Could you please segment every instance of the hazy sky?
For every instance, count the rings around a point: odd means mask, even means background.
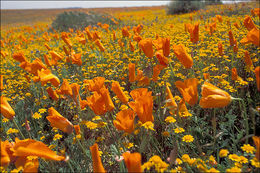
[[[164,5],[168,4],[170,0],[166,1],[147,1],[149,0],[143,1],[124,0],[112,1],[88,1],[90,0],[82,1],[5,1],[1,0],[1,9],[29,9],[50,8],[58,8],[79,7],[87,8],[102,7],[119,7],[140,6],[147,6],[160,5]]]

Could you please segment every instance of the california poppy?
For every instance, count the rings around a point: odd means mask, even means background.
[[[95,91],[94,90],[93,95],[92,95],[86,98],[87,102],[86,103],[92,110],[96,115],[102,115],[107,112],[106,105],[104,100],[102,96],[102,95]]]
[[[243,22],[244,25],[247,29],[249,31],[255,28],[256,28],[256,27],[253,21],[250,16],[246,16]]]
[[[24,56],[23,52],[18,52],[13,54],[13,59],[15,59],[17,61],[21,63],[27,61],[26,57]]]
[[[152,40],[151,38],[145,38],[147,39],[143,39],[139,42],[139,46],[144,53],[148,58],[152,58],[154,53],[153,51],[153,47]]]
[[[1,105],[0,103],[1,107],[1,114],[6,118],[12,120],[14,118],[15,114],[14,110],[12,108],[8,102],[6,97],[2,96],[0,97],[1,99]]]
[[[72,96],[71,96],[74,102],[78,105],[79,103],[77,102],[81,100],[79,92],[80,88],[80,85],[76,83],[72,83],[70,86],[72,90]]]
[[[178,105],[178,114],[182,117],[192,116],[191,115],[190,113],[189,113],[187,108],[185,104],[185,100],[183,99],[181,99]]]
[[[137,86],[148,86],[150,83],[150,78],[148,76],[145,76],[141,77],[138,81]]]
[[[95,145],[90,146],[91,155],[92,155],[93,171],[95,173],[102,172],[106,172],[106,170],[104,168],[99,154],[98,147],[97,143],[93,144]]]
[[[1,155],[0,162],[1,166],[5,167],[9,165],[9,163],[13,161],[15,159],[13,155],[13,151],[10,149],[13,147],[11,143],[10,142],[6,140],[7,141],[3,141],[0,139],[1,144],[0,147],[1,145],[0,151],[1,149]]]
[[[130,35],[129,31],[128,31],[127,27],[123,27],[122,29],[122,33],[123,37],[129,37]]]
[[[216,17],[221,24],[223,20],[221,15],[216,15]]]
[[[190,39],[192,43],[197,43],[199,40],[199,23],[196,24],[190,28]]]
[[[153,67],[153,73],[152,80],[155,82],[157,82],[159,75],[161,71],[160,65],[157,64],[157,65]]]
[[[106,106],[106,110],[111,111],[115,108],[115,107],[110,96],[110,94],[107,88],[105,88],[105,87],[101,89],[100,92],[102,96]]]
[[[103,45],[98,38],[97,40],[96,38],[95,43],[97,45],[101,52],[104,52],[105,51],[105,47]]]
[[[134,112],[130,109],[124,109],[126,110],[121,110],[116,116],[116,120],[113,120],[113,123],[116,128],[116,129],[124,131],[128,133],[132,133],[134,129],[134,116],[135,118]]]
[[[128,172],[132,173],[137,172],[135,173],[139,172],[142,172],[141,165],[141,154],[136,152],[136,153],[125,152],[124,154],[123,152],[123,156],[125,164],[128,170]]]
[[[76,135],[79,135],[81,133],[80,126],[78,125],[74,125],[74,127]]]
[[[99,92],[101,88],[105,87],[104,86],[105,78],[103,77],[96,77],[91,80],[84,80],[84,84],[85,83],[88,90],[91,91],[95,91]]]
[[[135,50],[134,45],[131,41],[130,39],[129,41],[129,46],[131,51],[134,52]]]
[[[23,172],[25,173],[30,172],[38,172],[39,162],[39,160],[37,156],[21,156],[16,159],[15,164],[15,165],[18,170],[21,166],[23,168]]]
[[[4,88],[3,83],[3,75],[0,75],[0,90],[1,92]]]
[[[38,71],[38,76],[41,82],[42,87],[43,86],[48,82],[50,82],[53,86],[58,87],[60,83],[60,81],[57,76],[53,75],[49,69],[44,70],[43,68],[41,71]]]
[[[15,140],[15,144],[12,150],[13,150],[13,155],[16,156],[36,156],[41,157],[47,159],[58,161],[62,161],[66,159],[65,157],[61,156],[58,155],[42,142],[31,139],[19,140],[17,137]]]
[[[256,147],[256,151],[255,156],[258,161],[260,161],[260,137],[258,136],[254,136],[252,137],[254,142],[254,143]]]
[[[254,71],[255,72],[257,87],[258,91],[260,91],[260,66],[257,66]]]
[[[127,104],[128,100],[128,98],[124,93],[119,84],[116,80],[115,82],[112,82],[112,86],[111,88],[112,90],[116,95],[122,103]]]
[[[46,117],[49,122],[50,122],[52,127],[55,127],[59,129],[64,132],[69,134],[73,132],[73,127],[72,123],[61,115],[52,107],[48,109],[48,111],[49,115]]]
[[[179,91],[182,95],[184,99],[187,103],[191,105],[195,105],[197,103],[198,99],[198,90],[197,92],[198,79],[194,78],[192,78],[184,80],[184,82],[180,81],[176,81],[175,84]]]
[[[223,46],[221,42],[218,42],[218,51],[220,56],[221,56],[225,55],[223,53]]]
[[[139,35],[137,34],[133,36],[133,40],[139,43],[142,39],[143,38]]]
[[[178,59],[182,64],[185,68],[191,68],[193,65],[193,61],[190,55],[188,55],[185,49],[185,46],[181,44],[177,45],[176,45],[173,47],[174,53]]]
[[[227,106],[231,101],[231,96],[226,92],[211,84],[207,82],[205,82],[202,86],[202,98],[200,99],[200,103],[199,103],[202,108],[221,108]]]
[[[161,51],[157,51],[155,54],[157,59],[158,59],[159,63],[164,66],[167,67],[169,63],[169,61],[167,57],[165,57]]]
[[[244,61],[247,66],[252,66],[253,64],[253,63],[251,59],[248,51],[245,51],[244,54]]]
[[[170,113],[173,114],[174,114],[177,109],[177,105],[173,96],[171,92],[169,87],[166,85],[166,107],[170,109]]]
[[[254,28],[250,30],[247,34],[246,38],[244,38],[240,41],[242,44],[246,44],[251,43],[259,47],[260,45],[260,38],[259,40],[260,34],[259,29],[255,28]]]
[[[78,64],[76,65],[80,66],[82,65],[81,54],[81,53],[77,53],[79,54],[72,54],[71,58],[72,64]]]
[[[149,93],[147,88],[139,88],[130,92],[130,94],[134,100],[134,101],[128,103],[131,108],[136,112],[141,122],[144,123],[148,121],[154,122],[154,118],[152,114],[153,112],[153,100],[152,93],[150,90]]]
[[[51,98],[52,99],[56,101],[59,99],[59,96],[56,91],[55,91],[50,87],[49,86],[46,90],[48,94]]]
[[[135,64],[133,63],[129,63],[128,67],[129,71],[129,82],[134,82],[135,80]]]
[[[68,79],[63,79],[63,83],[62,83],[60,88],[61,94],[62,94],[65,95],[63,94],[67,95],[72,96],[72,90],[68,81],[66,80]]]
[[[52,65],[51,61],[50,61],[48,56],[45,54],[44,55],[44,59],[45,63],[48,67],[52,66]]]
[[[229,38],[230,46],[234,46],[235,43],[235,39],[231,30],[227,33],[229,34]]]
[[[237,69],[236,68],[232,68],[231,71],[232,72],[231,75],[231,79],[235,81],[238,79]]]

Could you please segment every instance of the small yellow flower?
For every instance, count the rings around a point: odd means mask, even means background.
[[[182,133],[186,131],[182,128],[175,128],[174,131],[176,133]]]
[[[184,154],[182,157],[182,161],[185,162],[189,162],[190,158],[188,154]]]
[[[260,161],[257,160],[255,156],[254,158],[249,161],[251,161],[251,165],[257,167],[255,168],[260,168]]]
[[[175,161],[176,165],[181,165],[183,163],[181,159],[177,158]]]
[[[221,149],[219,152],[219,157],[226,157],[228,155],[229,151],[226,149]]]
[[[233,172],[237,173],[241,172],[241,169],[237,167],[231,167],[233,168],[226,169],[226,173],[235,173]]]
[[[234,154],[229,154],[228,158],[233,161],[239,162],[240,161],[240,157],[238,155]]]
[[[100,142],[104,140],[106,138],[101,137],[97,137],[96,142]]]
[[[101,120],[101,117],[100,116],[96,116],[92,118],[92,121]]]
[[[128,106],[126,105],[122,105],[120,108],[120,110],[123,110],[128,109]]]
[[[249,153],[253,154],[254,151],[255,153],[255,148],[249,144],[245,144],[240,148],[247,153]]]
[[[243,164],[244,164],[248,163],[248,159],[246,157],[242,156],[240,156],[240,161],[239,162]]]
[[[47,110],[44,108],[42,108],[38,110],[39,113],[42,114],[40,113],[45,113]]]
[[[25,96],[30,97],[31,95],[31,93],[26,93]]]
[[[144,129],[155,131],[154,126],[154,124],[150,121],[145,122],[143,125],[142,123],[142,127],[146,128]]]
[[[56,145],[50,144],[52,145],[48,146],[51,150],[52,149],[56,147]]]
[[[16,129],[9,128],[7,132],[5,133],[8,135],[14,133],[18,133],[20,131]]]
[[[169,116],[165,118],[165,122],[170,123],[175,123],[176,121],[176,119],[172,118],[174,117]]]
[[[58,140],[62,138],[62,135],[58,134],[56,134],[53,139],[54,141]]]
[[[2,121],[4,123],[8,122],[10,120],[6,118],[3,118]]]
[[[220,171],[214,168],[211,168],[206,172],[211,173],[219,173]]]
[[[42,118],[42,115],[37,112],[35,113],[34,113],[32,117],[35,119],[39,119]]]
[[[124,143],[122,144],[126,147],[125,148],[129,149],[133,147],[135,145],[132,143]]]
[[[87,127],[88,128],[92,130],[92,129],[96,129],[98,126],[99,125],[95,123],[90,121],[87,121],[85,124]]]
[[[193,136],[189,135],[185,135],[182,139],[183,142],[188,142],[186,143],[193,142],[194,140]]]
[[[45,139],[45,136],[43,136],[39,139],[41,140]]]

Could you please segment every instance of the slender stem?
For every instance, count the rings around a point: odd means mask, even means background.
[[[175,74],[174,70],[171,64],[171,63],[170,61],[169,65],[173,75],[173,79],[175,75]]]
[[[74,170],[70,162],[70,160],[67,162],[69,166],[72,173],[74,173]]]
[[[214,139],[213,148],[215,148],[216,138],[216,114],[215,116],[216,112],[216,109],[213,109],[213,117],[212,121],[213,129],[213,137]]]
[[[81,143],[77,137],[75,137],[77,142],[78,142],[79,145],[85,155],[86,155],[87,159],[88,159],[89,156],[88,155]]]
[[[23,139],[25,139],[25,138],[19,127],[16,122],[14,118],[13,121],[13,122],[16,127],[18,130]]]

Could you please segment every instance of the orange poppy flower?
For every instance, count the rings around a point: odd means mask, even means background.
[[[226,92],[211,84],[207,82],[205,82],[202,86],[202,98],[200,99],[200,103],[199,103],[202,108],[221,108],[227,106],[231,101],[231,96]]]
[[[15,144],[13,148],[13,155],[22,157],[23,156],[35,156],[40,157],[51,160],[59,161],[63,161],[67,158],[58,155],[42,142],[31,139],[19,140],[17,137],[15,140]]]
[[[196,24],[190,28],[190,39],[192,43],[197,43],[199,40],[199,23]]]
[[[31,73],[36,76],[37,76],[38,72],[38,70],[44,69],[48,69],[47,68],[43,62],[38,58],[37,58],[34,60],[33,61],[30,66],[31,66],[31,70],[30,73]]]
[[[49,50],[51,49],[49,45],[46,43],[44,45],[48,51]]]
[[[57,76],[53,75],[49,69],[44,70],[43,68],[41,71],[38,71],[38,76],[41,82],[42,87],[43,86],[48,82],[50,82],[53,86],[58,87],[60,83],[59,78],[58,80]]]
[[[133,63],[129,63],[128,67],[129,71],[129,82],[134,82],[135,80],[135,64]]]
[[[114,30],[113,31],[113,39],[115,42],[116,38],[116,34]]]
[[[70,86],[72,90],[72,96],[71,96],[74,102],[78,105],[79,103],[77,102],[81,100],[79,92],[80,88],[80,87],[81,86],[76,83],[72,83]]]
[[[164,55],[163,55],[161,51],[157,51],[155,54],[157,59],[158,59],[159,63],[164,66],[167,67],[169,63],[168,57],[167,59]]]
[[[69,38],[64,36],[64,35],[61,36],[62,40],[66,43],[64,44],[68,44],[66,45],[70,48],[72,48],[72,44]]]
[[[49,67],[53,65],[52,64],[51,61],[50,61],[48,56],[44,54],[44,60],[45,64]]]
[[[251,59],[248,51],[245,51],[244,54],[245,54],[244,61],[247,66],[252,66],[253,64],[253,63]]]
[[[99,39],[96,39],[94,42],[98,47],[102,53],[103,51],[104,53],[105,49],[103,45],[100,41]]]
[[[56,91],[55,91],[50,87],[49,86],[46,90],[48,94],[51,98],[52,99],[56,101],[59,99],[59,96]]]
[[[17,52],[19,53],[14,53],[12,57],[14,57],[12,58],[21,63],[23,62],[27,62],[27,60],[23,53],[24,52]]]
[[[73,132],[73,127],[72,123],[65,118],[61,115],[52,107],[48,109],[48,111],[49,115],[46,117],[49,122],[50,122],[52,127],[55,127],[59,129],[64,132],[69,134]]]
[[[181,44],[177,45],[176,45],[173,47],[174,53],[178,59],[182,64],[185,68],[191,68],[193,65],[193,61],[191,57],[189,56],[191,55],[188,55],[185,49],[185,46]]]
[[[23,168],[23,172],[25,173],[30,172],[38,172],[39,162],[39,161],[37,156],[31,157],[29,158],[25,156],[23,157],[21,156],[20,158],[19,156],[15,162],[15,165],[17,169],[21,167]]]
[[[130,35],[130,34],[126,26],[122,28],[122,33],[123,37],[129,37]]]
[[[249,31],[255,28],[256,28],[256,27],[253,21],[250,16],[246,16],[243,22],[244,25],[247,29]]]
[[[124,131],[130,134],[131,133],[133,132],[134,128],[134,117],[135,117],[134,113],[131,109],[127,109],[125,110],[121,110],[116,116],[116,120],[113,121],[113,123],[116,128],[116,129]]]
[[[144,76],[141,78],[140,79],[137,84],[137,86],[146,86],[150,85],[150,78],[146,76]]]
[[[1,92],[4,88],[3,83],[3,75],[0,75],[0,90]]]
[[[256,151],[255,156],[258,161],[260,161],[260,137],[258,136],[254,136],[252,137],[254,142],[254,143],[256,147]]]
[[[184,80],[184,82],[180,81],[176,81],[175,84],[179,91],[182,95],[185,101],[190,105],[195,105],[197,103],[198,99],[198,90],[197,92],[198,79],[194,78],[192,78]]]
[[[102,96],[102,95],[95,91],[94,91],[93,95],[90,96],[86,98],[87,100],[86,104],[87,104],[96,115],[102,115],[106,113],[107,112],[105,102]]]
[[[214,23],[209,24],[209,31],[211,36],[212,36],[216,29],[216,22]]]
[[[145,38],[147,39],[143,39],[139,42],[139,46],[147,57],[150,58],[152,58],[154,53],[153,51],[153,47],[152,40],[151,38]]]
[[[133,40],[139,43],[142,39],[143,38],[139,35],[137,34],[133,36]]]
[[[260,8],[255,8],[254,10],[254,14],[258,15],[259,19],[260,17]]]
[[[110,95],[110,94],[107,88],[105,88],[105,87],[101,89],[100,92],[102,96],[106,106],[106,110],[111,111],[115,108],[111,98]]]
[[[138,81],[142,78],[144,77],[143,72],[142,70],[137,69],[137,74],[135,78],[136,81]]]
[[[238,52],[238,46],[236,38],[234,41],[233,52],[236,53]]]
[[[210,78],[210,74],[208,73],[203,73],[203,76],[205,80],[209,80]]]
[[[244,37],[240,42],[243,44],[246,44],[251,43],[259,47],[260,45],[260,38],[259,40],[260,34],[259,30],[260,29],[254,28],[253,29],[249,31],[245,39]]]
[[[2,141],[0,138],[1,145],[1,149],[0,147],[1,152],[1,156],[0,160],[1,166],[5,167],[9,165],[9,163],[13,161],[16,158],[13,155],[13,151],[10,149],[13,147],[11,143],[10,142],[6,140],[7,141]]]
[[[120,40],[119,38],[118,43],[121,48],[124,48],[125,44],[124,46],[124,41],[123,43],[121,38]]]
[[[237,22],[233,24],[235,25],[234,26],[238,29],[239,29],[239,26]]]
[[[68,79],[63,79],[63,82],[60,88],[61,94],[62,94],[65,95],[63,94],[67,95],[72,96],[72,90],[68,81],[66,80]]]
[[[169,56],[170,52],[170,39],[168,36],[167,38],[163,38],[162,42],[163,40],[163,48],[162,46],[163,50],[163,55],[167,57]]]
[[[6,97],[2,96],[0,97],[1,99],[1,105],[0,103],[1,107],[1,114],[6,118],[12,120],[14,118],[15,114],[14,110],[12,108],[8,102]]]
[[[221,56],[225,55],[223,53],[223,46],[221,42],[218,42],[218,51],[220,56]]]
[[[91,155],[92,155],[93,168],[93,172],[95,173],[106,172],[106,171],[103,166],[100,155],[99,156],[98,146],[96,142],[94,145],[90,146]]]
[[[160,65],[157,64],[157,65],[153,67],[153,73],[152,80],[155,82],[157,82],[159,75],[161,71],[161,69]]]
[[[235,43],[235,39],[231,30],[227,33],[229,34],[229,38],[230,46],[234,46]]]
[[[80,54],[72,54],[71,58],[72,64],[77,64],[79,66],[83,65],[82,64],[81,55],[83,54],[78,53]]]
[[[177,109],[177,105],[173,96],[171,92],[169,87],[166,85],[166,107],[170,109],[170,113],[173,114],[174,114]]]
[[[238,78],[237,69],[236,68],[232,68],[231,71],[232,72],[231,75],[231,79],[235,81],[239,79]]]
[[[114,82],[112,82],[112,86],[111,88],[112,90],[116,95],[122,103],[127,104],[128,100],[128,98],[124,93],[120,86],[120,84],[116,81]]]
[[[260,91],[260,66],[257,66],[254,71],[255,72],[257,87],[258,91]]]
[[[91,32],[90,32],[88,27],[86,27],[85,30],[87,34],[87,36],[89,40],[93,40],[93,36],[92,36]]]
[[[191,115],[190,113],[189,113],[187,108],[185,104],[185,100],[183,99],[181,99],[178,105],[178,114],[182,117],[192,116]]]
[[[131,41],[130,39],[129,41],[129,46],[131,51],[134,52],[135,50],[134,45]]]
[[[128,172],[132,173],[130,172],[135,173],[142,172],[141,165],[141,154],[136,152],[136,153],[125,152],[124,154],[123,152],[123,156],[125,164],[128,170]]]
[[[94,79],[90,80],[84,80],[85,85],[86,83],[86,88],[90,91],[95,91],[99,92],[101,88],[105,87],[104,86],[105,78],[103,77],[95,77]]]
[[[152,114],[153,112],[153,102],[152,91],[148,92],[148,89],[146,88],[138,88],[140,89],[136,89],[130,92],[130,94],[134,100],[134,101],[128,103],[131,108],[136,112],[141,122],[144,123],[148,121],[154,122],[154,118]]]
[[[80,127],[79,125],[74,125],[74,127],[76,135],[80,135],[81,132]]]
[[[53,61],[56,62],[59,60],[63,59],[63,56],[54,51],[49,51],[49,52],[51,55]],[[56,64],[55,63],[55,65],[56,65]]]
[[[222,16],[218,15],[216,15],[216,17],[221,24],[223,21]]]

